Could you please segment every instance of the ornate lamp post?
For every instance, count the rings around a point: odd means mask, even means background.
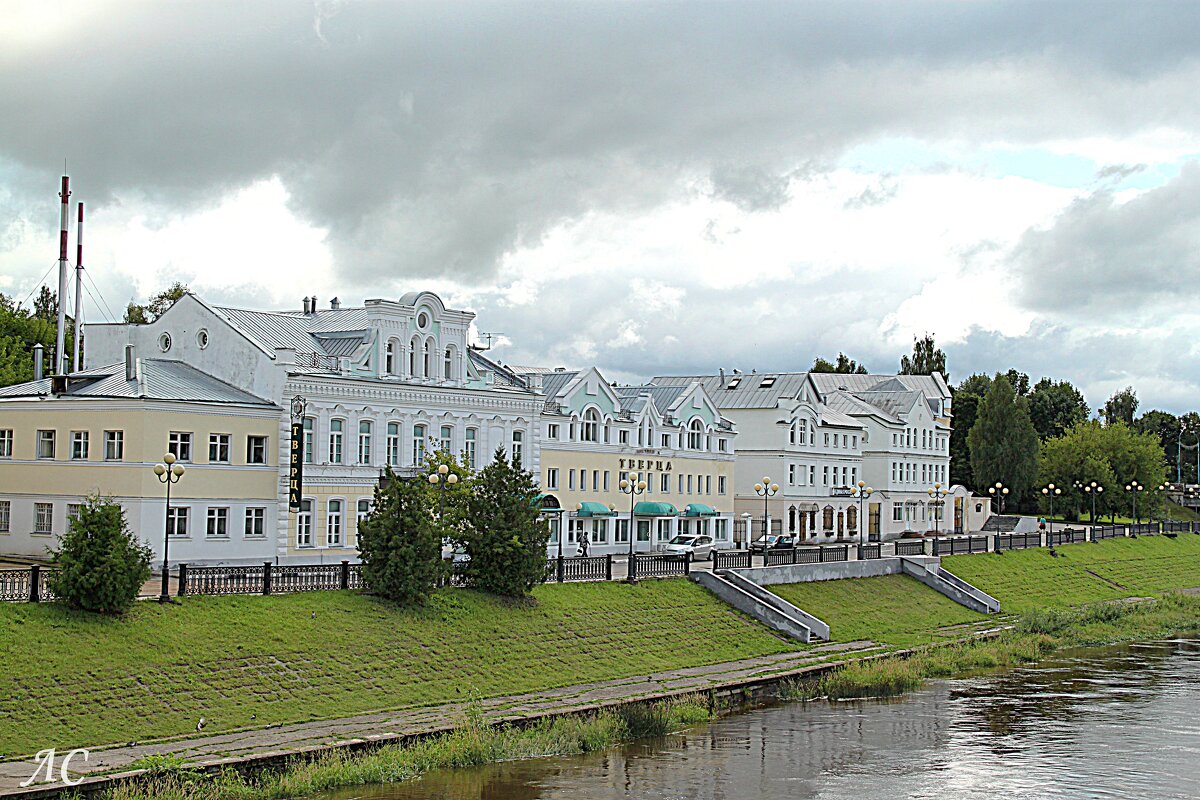
[[[170,603],[169,586],[169,532],[170,506],[170,492],[172,484],[178,483],[185,473],[185,467],[180,463],[176,463],[176,456],[169,452],[164,455],[163,462],[156,464],[153,468],[153,472],[166,487],[166,507],[164,519],[164,550],[160,603]]]
[[[448,486],[454,486],[458,481],[458,476],[450,471],[449,467],[445,464],[438,466],[436,471],[430,474],[428,478],[431,485],[440,486],[439,497],[439,522],[442,522],[444,517],[444,510],[445,492]]]
[[[940,482],[935,482],[934,486],[926,490],[931,499],[929,503],[934,512],[935,532],[935,538],[940,537],[940,520],[941,512],[945,504],[944,498],[951,492],[942,487]]]
[[[754,489],[756,493],[764,499],[763,527],[764,531],[763,534],[764,538],[769,535],[768,516],[768,499],[778,493],[780,487],[776,484],[771,483],[770,477],[764,476],[761,482],[755,484]]]
[[[630,473],[632,480],[628,478],[622,479],[619,483],[619,491],[630,496],[629,543],[629,564],[628,583],[637,582],[633,572],[633,562],[635,555],[634,541],[635,537],[635,525],[634,510],[636,496],[645,492],[647,488],[647,483],[636,479],[636,473]]]
[[[988,488],[988,494],[999,501],[1000,515],[1004,514],[1005,499],[1009,493],[1009,489],[1000,482],[998,482],[993,486]]]
[[[1143,491],[1146,488],[1135,480],[1133,480],[1125,486],[1126,490],[1131,493],[1133,506],[1133,514],[1136,526],[1140,521],[1137,515],[1137,497],[1139,492]]]
[[[1098,495],[1104,491],[1104,487],[1099,485],[1094,480],[1088,484],[1083,486],[1083,490],[1090,495],[1091,503],[1091,522],[1094,527],[1096,521],[1096,500]]]
[[[1049,498],[1049,511],[1047,535],[1047,545],[1052,547],[1053,519],[1053,509],[1055,496],[1061,495],[1061,487],[1056,487],[1054,483],[1050,483],[1040,491]]]
[[[1170,488],[1166,483],[1159,485],[1157,488],[1160,493],[1163,493],[1165,501],[1166,517],[1167,523],[1170,523],[1170,500],[1167,493]]]
[[[860,480],[851,490],[851,495],[857,498],[858,504],[858,517],[857,521],[859,529],[860,539],[857,556],[859,560],[863,560],[864,536],[863,503],[866,498],[873,494],[873,488],[866,486],[864,481]]]

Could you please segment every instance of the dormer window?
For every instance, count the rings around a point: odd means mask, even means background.
[[[741,381],[741,377],[733,377],[729,382],[725,388],[727,390],[731,390],[736,389],[739,385]]]
[[[763,378],[759,386],[760,389],[770,388],[774,385],[776,380],[776,376],[769,376]]]

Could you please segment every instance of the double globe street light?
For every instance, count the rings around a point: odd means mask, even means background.
[[[866,485],[864,481],[860,480],[851,490],[851,496],[857,497],[858,503],[858,516],[857,521],[860,537],[857,556],[859,560],[863,560],[864,540],[863,501],[872,495],[874,491],[872,487]]]
[[[444,512],[445,494],[447,487],[457,484],[459,479],[457,474],[450,472],[448,465],[442,464],[437,467],[437,470],[429,475],[428,480],[431,485],[440,486],[439,497],[439,521],[442,522],[444,517]]]
[[[761,482],[755,484],[754,489],[756,493],[764,498],[763,529],[763,535],[764,539],[769,535],[768,514],[768,499],[776,495],[780,489],[779,485],[772,483],[770,477],[764,476]]]
[[[164,551],[161,590],[159,602],[164,604],[170,602],[169,587],[169,541],[171,508],[170,503],[170,493],[172,484],[178,483],[185,473],[184,465],[177,462],[176,456],[169,452],[164,455],[163,462],[156,464],[153,468],[153,472],[166,487],[166,507],[164,519]]]

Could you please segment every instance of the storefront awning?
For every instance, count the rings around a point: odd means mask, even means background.
[[[644,501],[636,503],[633,514],[636,516],[673,516],[677,515],[678,511],[672,504],[663,502],[654,502]]]
[[[686,505],[684,515],[688,517],[710,517],[717,516],[718,512],[708,505],[696,503]]]
[[[606,506],[601,503],[595,502],[581,502],[577,511],[577,517],[610,517],[615,516],[616,512],[611,510]]]
[[[551,513],[553,514],[562,513],[563,510],[558,500],[554,495],[542,493],[537,495],[534,499],[534,505],[540,509],[542,514]]]

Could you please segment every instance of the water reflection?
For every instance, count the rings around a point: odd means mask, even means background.
[[[325,800],[537,800],[553,798],[724,799],[842,798],[892,800],[900,798],[1200,798],[1200,768],[1196,716],[1200,708],[1200,641],[1179,641],[1070,654],[1036,667],[969,679],[937,682],[901,701],[794,704],[746,712],[682,734],[581,757],[544,759],[433,773],[413,782],[339,792]]]

